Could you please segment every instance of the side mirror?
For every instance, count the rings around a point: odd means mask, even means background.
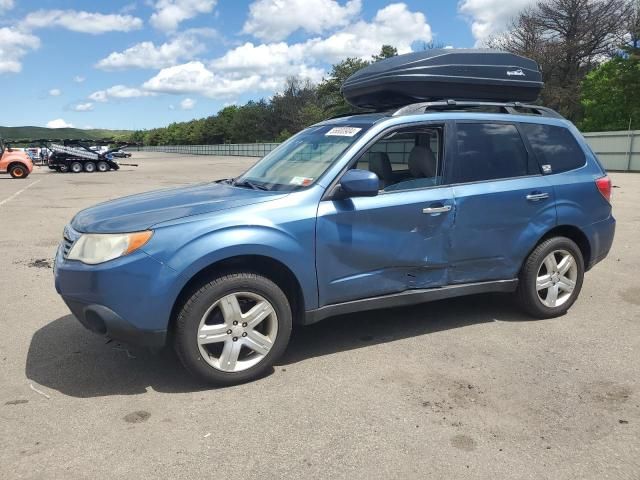
[[[380,182],[378,176],[371,171],[358,169],[354,169],[346,172],[340,182],[341,192],[343,198],[352,197],[372,197],[378,195]]]

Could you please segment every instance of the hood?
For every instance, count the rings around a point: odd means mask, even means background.
[[[77,232],[108,233],[128,232],[145,230],[158,223],[177,219],[276,199],[286,194],[247,189],[219,183],[206,183],[186,187],[166,189],[139,194],[105,202],[81,211],[73,219],[71,225]]]

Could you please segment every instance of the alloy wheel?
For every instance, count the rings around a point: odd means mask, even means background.
[[[198,328],[197,337],[198,347],[203,359],[212,367],[225,372],[238,372],[248,369],[262,361],[267,355],[273,346],[278,332],[278,321],[274,307],[263,297],[257,294],[249,292],[235,292],[227,295],[218,300],[206,311],[201,320]]]
[[[542,304],[551,308],[559,307],[568,301],[571,297],[575,288],[578,274],[578,269],[576,261],[572,254],[565,250],[555,250],[547,255],[544,259],[538,270],[536,281],[536,288],[538,297]]]

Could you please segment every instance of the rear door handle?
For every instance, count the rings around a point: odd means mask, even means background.
[[[439,206],[423,208],[422,212],[425,214],[429,214],[442,213],[448,212],[452,209],[452,205],[445,205],[443,206]]]
[[[538,193],[531,193],[525,196],[528,201],[538,201],[542,200],[547,199],[549,198],[549,194],[545,192],[542,192]]]

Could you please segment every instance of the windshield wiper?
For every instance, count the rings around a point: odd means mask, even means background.
[[[238,181],[233,181],[232,185],[242,187],[249,187],[255,190],[269,191],[270,190],[266,185],[253,182],[245,179],[246,180]]]

